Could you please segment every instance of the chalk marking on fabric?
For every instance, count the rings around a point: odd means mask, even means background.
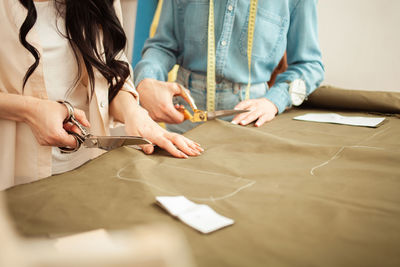
[[[226,199],[232,197],[237,194],[241,191],[245,189],[254,185],[257,181],[247,179],[240,177],[236,177],[228,175],[217,173],[204,171],[196,170],[196,172],[201,172],[201,173],[217,175],[223,176],[230,177],[234,178],[235,182],[243,180],[249,183],[238,188],[234,191],[228,194],[218,197],[211,196],[207,198],[203,198],[187,196],[186,197],[193,200],[200,201],[211,201],[213,202]],[[113,177],[118,179],[131,182],[135,182],[144,184],[155,189],[163,192],[168,194],[175,195],[182,193],[170,191],[159,186],[155,184],[141,179],[125,177],[121,174],[124,170],[133,164],[133,163],[118,170],[117,174]],[[181,169],[194,171],[192,169],[181,167],[176,166],[172,165],[173,166]],[[137,164],[137,160],[135,163]]]
[[[348,148],[363,148],[368,149],[383,150],[387,150],[384,148],[378,147],[362,146],[357,145],[353,146],[348,146]]]
[[[348,146],[344,146],[339,149],[334,155],[333,157],[332,157],[328,160],[312,168],[310,172],[311,175],[315,176],[315,175],[314,171],[317,169],[327,165],[328,164],[334,160],[340,157],[340,155],[344,150],[346,148],[364,148],[368,149],[385,150],[384,148],[377,147],[373,147],[360,145],[361,143],[366,142],[372,139],[377,136],[382,134],[392,128],[390,127],[387,128],[387,129],[377,132],[363,140],[355,144],[357,145]]]
[[[222,200],[232,197],[241,191],[249,187],[253,186],[256,182],[257,181],[252,181],[252,182],[239,188],[233,192],[224,196],[215,198],[211,196],[210,199],[213,201]]]
[[[392,128],[390,127],[388,127],[388,128],[378,132],[374,134],[369,137],[368,137],[364,140],[359,142],[358,144],[357,142],[357,146],[359,144],[370,140],[377,136],[382,134]]]
[[[328,164],[332,161],[338,158],[339,157],[341,152],[345,149],[345,146],[342,147],[328,160],[312,168],[310,172],[312,176],[313,175],[314,177],[314,171],[319,168],[320,168]]]

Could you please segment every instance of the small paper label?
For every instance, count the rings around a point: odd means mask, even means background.
[[[156,197],[157,203],[166,210],[172,215],[180,219],[181,221],[202,233],[207,234],[222,228],[233,224],[234,220],[220,215],[207,205],[199,205],[189,200],[183,196],[177,196],[175,197]]]
[[[192,209],[198,205],[183,196],[170,197],[166,196],[168,197],[156,197],[157,202],[172,215],[177,217],[178,216],[186,211]]]
[[[215,231],[219,229],[233,224],[234,222],[233,220],[226,217],[222,216],[217,213],[207,205],[198,205],[197,208],[183,214],[179,215],[179,219],[188,225],[192,227],[205,234]]]

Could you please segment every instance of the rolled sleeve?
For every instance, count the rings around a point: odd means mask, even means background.
[[[270,101],[275,104],[278,109],[278,114],[280,114],[285,111],[286,108],[291,105],[290,100],[289,91],[288,93],[289,84],[287,83],[280,83],[275,85],[267,92],[266,97]]]
[[[294,8],[291,12],[291,21],[287,36],[288,43],[287,48],[287,53],[288,69],[283,73],[277,76],[276,83],[276,87],[281,88],[275,93],[274,86],[271,90],[271,94],[274,94],[274,98],[278,98],[278,91],[282,94],[281,98],[285,96],[288,98],[285,102],[281,99],[280,104],[286,103],[288,107],[292,105],[288,91],[288,82],[292,82],[296,79],[301,79],[305,81],[307,89],[306,94],[307,95],[311,94],[320,84],[323,80],[324,76],[324,69],[318,37],[317,2],[317,0],[299,0]],[[287,88],[284,93],[283,88]],[[279,107],[280,111],[283,107]]]
[[[151,49],[146,51],[142,59],[136,66],[133,73],[134,77],[134,84],[136,88],[140,82],[144,79],[149,78],[155,79],[161,81],[166,81],[168,76],[169,58],[165,56],[163,52],[155,49]]]

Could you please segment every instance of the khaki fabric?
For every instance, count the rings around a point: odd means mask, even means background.
[[[292,117],[312,111],[305,109],[292,109],[260,128],[238,126],[222,121],[210,121],[185,134],[206,147],[202,156],[185,160],[176,159],[159,150],[155,155],[147,156],[136,150],[125,147],[107,153],[76,170],[30,184],[15,187],[6,191],[9,207],[18,231],[27,236],[48,236],[72,233],[100,228],[121,229],[145,223],[165,223],[179,228],[185,233],[198,266],[400,266],[400,119],[389,116],[385,123],[377,129],[370,128],[296,121]],[[235,220],[234,225],[208,235],[203,235],[173,218],[155,204],[155,195],[183,195],[196,202],[209,205],[219,213]],[[372,116],[365,113],[346,111],[338,114]]]
[[[56,240],[22,238],[16,234],[5,208],[3,192],[0,190],[0,267],[69,267],[73,266],[86,267],[189,267],[194,266],[193,260],[188,250],[187,241],[179,230],[159,224],[140,226],[133,229],[125,229],[120,231],[108,232],[101,230],[96,230]]]
[[[305,104],[309,106],[320,108],[353,110],[374,112],[379,113],[393,113],[400,114],[400,92],[384,92],[368,91],[356,90],[342,89],[332,86],[322,86],[311,94]]]

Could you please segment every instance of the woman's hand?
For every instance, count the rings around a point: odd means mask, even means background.
[[[0,93],[0,118],[3,119],[27,123],[30,127],[36,139],[40,145],[66,147],[64,146],[76,147],[76,142],[74,137],[66,132],[66,130],[80,133],[77,127],[67,124],[63,125],[63,121],[67,118],[68,114],[67,108],[64,105],[54,101],[40,99],[35,97],[4,93]],[[86,118],[85,113],[81,110],[75,109],[74,117],[86,127],[90,127],[88,120]]]
[[[188,156],[198,156],[204,151],[200,146],[200,145],[189,139],[181,135],[175,133],[169,132],[160,126],[150,118],[146,110],[138,106],[134,117],[125,121],[125,130],[128,135],[132,135],[141,136],[169,152],[172,156],[180,158],[188,158]],[[154,150],[154,145],[143,145],[142,148],[145,154],[152,154]]]
[[[169,152],[172,155],[179,158],[188,158],[188,156],[198,156],[204,151],[199,144],[181,135],[175,133],[169,132],[160,126],[154,121],[151,118],[145,109],[138,105],[131,93],[124,91],[120,91],[111,103],[110,110],[111,115],[118,121],[125,123],[125,130],[128,135],[141,136]],[[154,149],[153,145],[143,145],[142,148],[147,155],[153,153]]]
[[[278,111],[277,107],[271,101],[266,98],[261,98],[257,99],[252,99],[243,101],[236,105],[234,109],[238,109],[251,110],[248,112],[236,115],[232,121],[233,124],[247,125],[256,120],[255,127],[259,127],[265,123],[274,119]]]
[[[48,146],[69,147],[76,148],[76,139],[71,135],[66,132],[69,131],[80,133],[78,127],[68,124],[63,124],[63,121],[67,118],[68,114],[67,108],[64,105],[54,101],[46,100],[34,99],[28,109],[31,111],[27,114],[25,122],[30,126],[36,139],[40,145]],[[83,111],[78,109],[75,109],[74,115],[79,122],[86,127],[91,127]]]

